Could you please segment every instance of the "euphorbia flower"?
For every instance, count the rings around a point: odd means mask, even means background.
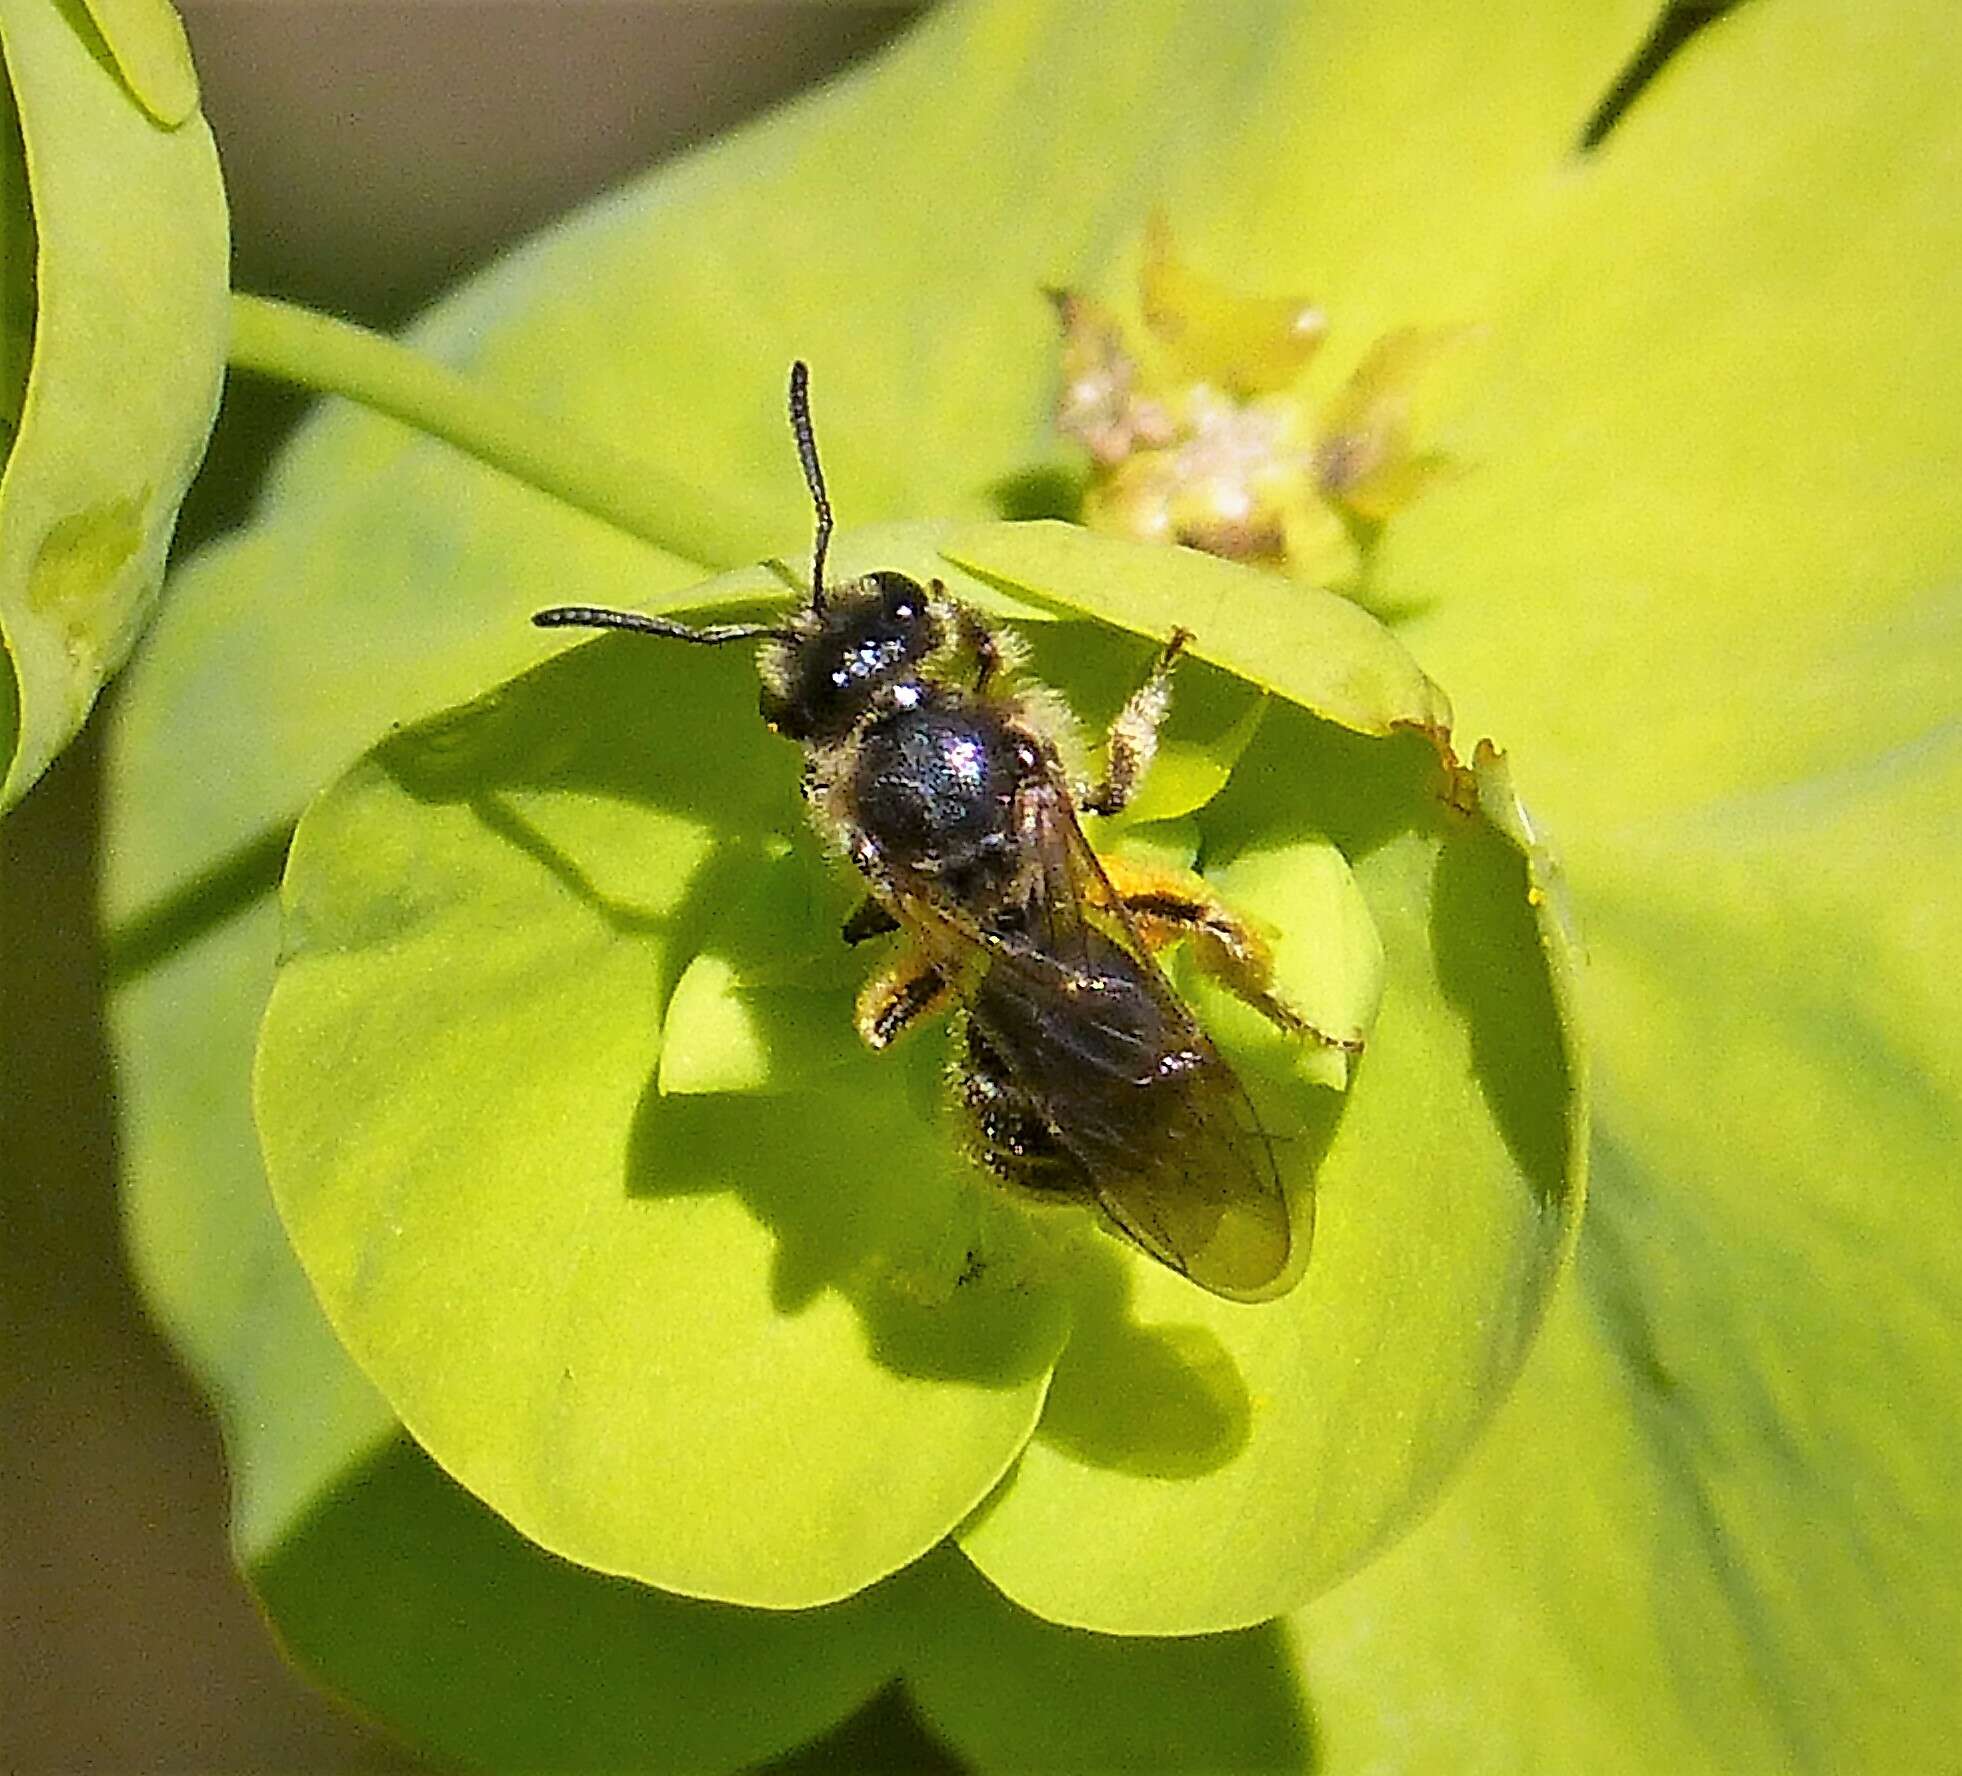
[[[1242,1401],[1195,1327],[1233,1351],[1203,1302],[1154,1313],[1152,1348],[1127,1335],[1123,1286],[1074,1271],[1071,1313],[1114,1334],[1043,1402],[1062,1323],[1008,1310],[935,1340],[937,1302],[862,1285],[867,1226],[923,1225],[893,1214],[915,1179],[909,1104],[826,1080],[822,978],[756,944],[813,879],[716,836],[766,830],[784,767],[751,725],[740,661],[653,662],[612,643],[534,667],[528,610],[566,593],[675,604],[710,565],[645,550],[401,432],[336,415],[287,457],[260,520],[191,568],[122,711],[112,907],[134,923],[119,1008],[134,1228],[146,1280],[228,1410],[243,1557],[296,1652],[408,1731],[488,1762],[714,1765],[753,1759],[828,1722],[899,1671],[929,1720],[983,1765],[1490,1769],[1932,1768],[1952,1744],[1962,1510],[1951,1400],[1960,1301],[1950,1181],[1957,1022],[1954,717],[1958,47],[1942,16],[1798,2],[1740,8],[1696,40],[1584,158],[1581,128],[1651,22],[1641,7],[948,8],[884,62],[568,224],[460,293],[418,341],[537,404],[773,514],[769,537],[730,536],[727,559],[797,548],[807,524],[784,472],[776,375],[801,351],[819,370],[828,468],[860,518],[942,522],[858,533],[876,555],[1081,606],[1064,563],[1010,558],[991,494],[1043,455],[1055,388],[1053,322],[1038,291],[1115,299],[1161,205],[1195,259],[1255,291],[1312,290],[1332,324],[1319,364],[1399,328],[1477,324],[1441,366],[1436,445],[1464,467],[1385,529],[1371,564],[1371,603],[1452,696],[1459,734],[1498,737],[1534,813],[1562,840],[1567,890],[1541,863],[1540,895],[1572,891],[1592,957],[1594,1196],[1568,1280],[1495,1422],[1466,1460],[1434,1428],[1440,1399],[1374,1384],[1380,1368],[1304,1369],[1283,1340]],[[914,1510],[942,1447],[912,1438],[921,1407],[949,1440],[1048,1415],[991,1511],[895,1578],[820,1612],[681,1601],[554,1561],[445,1484],[399,1429],[513,1512],[508,1454],[579,1416],[583,1389],[625,1401],[618,1446],[580,1428],[579,1465],[521,1476],[545,1514],[644,1481],[620,1450],[673,1438],[678,1466],[740,1459],[769,1510],[840,1418],[878,1437],[894,1509]],[[691,1116],[749,1187],[666,1178],[640,1221],[596,1207],[591,1245],[561,1239],[566,1157],[618,1136],[619,1103],[547,1091],[641,1038],[695,956],[700,1027],[756,1073],[645,1100],[639,1152]],[[1466,1254],[1433,1245],[1435,1270],[1324,1273],[1351,1305],[1373,1300],[1386,1338],[1461,1335],[1426,1348],[1461,1366],[1463,1423],[1527,1335],[1557,1241],[1473,1239],[1526,1268],[1504,1287],[1454,1293]],[[1384,1513],[1302,1608],[1239,1635],[1143,1640],[1069,1633],[1034,1612],[1108,1627],[1211,1625],[1190,1608],[1205,1572],[1236,1582],[1267,1550]],[[365,1382],[316,1308],[265,1195],[243,1081],[278,944],[271,880],[285,828],[320,784],[293,868],[289,939],[302,957],[262,1054],[261,1103],[284,1209],[357,1352],[395,1404]],[[1314,1460],[1198,1511],[1246,1425],[1364,1376]],[[724,1570],[764,1546],[834,1534],[832,1514],[768,1522],[695,1484],[665,1554]],[[1237,568],[1184,616],[1248,670],[1297,586]],[[579,1348],[561,1387],[465,1403],[486,1356]],[[890,1418],[814,1383],[826,1346],[885,1354]],[[417,1152],[465,1189],[446,1223],[410,1178],[356,1189],[362,1152]],[[808,1177],[846,1134],[902,1162],[870,1199]],[[1136,664],[1133,651],[1063,635],[1057,641],[1086,702]],[[1192,773],[1243,713],[1232,686],[1198,675]],[[1455,992],[1503,1004],[1525,973],[1459,953]],[[659,1273],[673,1335],[588,1270]],[[807,1426],[760,1436],[754,1406],[802,1388]],[[678,1372],[715,1377],[698,1414],[661,1421]],[[514,1281],[459,1313],[489,1240]],[[485,1232],[474,1158],[494,1148],[500,1222]],[[1271,711],[1252,744],[1306,743],[1308,717]],[[1367,832],[1337,834],[1334,888],[1371,858]],[[1415,1116],[1452,1104],[1420,1067],[1398,1100]],[[1543,1078],[1544,1050],[1485,1057],[1513,1080]],[[1409,1180],[1413,1210],[1491,1199]],[[1428,1449],[1435,1462],[1386,1484],[1384,1452]],[[733,1046],[738,1034],[791,1030],[788,1056]],[[719,1313],[739,1320],[748,1360],[714,1338]],[[1486,1099],[1503,1136],[1521,1132],[1504,1090]],[[211,711],[244,736],[212,761]],[[391,1101],[378,1055],[421,1083]],[[704,1264],[709,1246],[743,1249],[747,1271]]]
[[[1146,227],[1138,279],[1137,322],[1128,327],[1115,311],[1078,292],[1052,293],[1064,334],[1056,426],[1090,453],[1090,476],[1079,515],[1090,527],[1141,540],[1183,544],[1231,559],[1269,563],[1313,584],[1353,587],[1382,526],[1442,476],[1450,466],[1440,452],[1418,449],[1412,435],[1412,407],[1424,371],[1461,331],[1404,327],[1378,337],[1320,407],[1306,375],[1327,330],[1327,317],[1307,301],[1247,295],[1202,276],[1176,259],[1164,218],[1154,212]]]

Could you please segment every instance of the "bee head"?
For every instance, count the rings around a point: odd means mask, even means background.
[[[901,572],[877,571],[830,589],[823,579],[832,519],[810,421],[807,367],[800,361],[792,366],[789,403],[793,432],[817,517],[808,605],[783,624],[727,623],[693,627],[662,616],[590,606],[559,606],[534,613],[535,624],[623,629],[707,646],[759,639],[765,643],[758,662],[763,682],[760,705],[766,723],[789,739],[820,744],[842,739],[876,698],[890,688],[918,678],[920,665],[938,648],[945,629],[936,609],[937,580],[931,590]]]
[[[798,619],[792,639],[771,642],[759,659],[764,683],[759,703],[765,721],[777,732],[799,742],[824,742],[842,738],[883,690],[916,677],[922,663],[939,648],[942,632],[929,590],[903,573],[883,569],[829,590],[823,601]]]

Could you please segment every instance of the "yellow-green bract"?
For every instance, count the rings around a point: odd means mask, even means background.
[[[1311,294],[1356,329],[1323,349],[1329,378],[1386,327],[1474,326],[1438,441],[1466,471],[1395,521],[1372,593],[1472,737],[1497,735],[1562,849],[1592,954],[1585,994],[1597,1056],[1591,1204],[1572,1272],[1506,1405],[1423,1522],[1329,1593],[1265,1630],[1175,1644],[1066,1634],[1003,1602],[957,1551],[815,1615],[724,1609],[588,1577],[546,1558],[433,1470],[331,1335],[270,1211],[244,1084],[279,942],[269,898],[290,822],[388,729],[473,698],[536,661],[529,610],[567,595],[672,604],[719,562],[662,558],[385,425],[328,417],[279,464],[263,520],[188,570],[119,726],[108,894],[129,946],[117,1013],[134,1245],[151,1292],[232,1424],[242,1557],[301,1658],[422,1738],[476,1763],[740,1766],[822,1726],[902,1669],[933,1725],[979,1764],[1440,1770],[1870,1769],[1937,1767],[1955,1739],[1962,1450],[1952,1433],[1959,1277],[1952,1182],[1962,1024],[1955,997],[1957,567],[1958,44],[1945,5],[1746,5],[1696,39],[1592,158],[1575,136],[1653,21],[1649,5],[1484,7],[1330,3],[1239,8],[948,7],[874,68],[572,220],[449,301],[417,338],[519,400],[770,505],[776,526],[743,553],[800,550],[810,517],[783,435],[779,379],[797,352],[815,360],[828,467],[848,520],[996,517],[995,489],[1043,457],[1056,347],[1044,283],[1122,296],[1153,203],[1196,263],[1249,289]],[[221,705],[238,725],[220,770],[187,771]]]
[[[122,664],[151,613],[180,499],[200,459],[218,398],[227,332],[228,246],[225,205],[212,138],[196,108],[196,82],[175,16],[165,4],[100,1],[94,14],[40,0],[4,0],[0,32],[11,96],[0,130],[0,372],[7,450],[0,490],[0,672],[0,809],[19,799],[80,726],[104,680]]]

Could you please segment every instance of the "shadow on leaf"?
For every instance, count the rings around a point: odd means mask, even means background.
[[[1467,1022],[1474,1075],[1509,1152],[1543,1208],[1561,1204],[1574,1188],[1569,1166],[1567,1110],[1573,1084],[1560,1038],[1561,1024],[1529,899],[1526,859],[1485,822],[1454,822],[1438,859],[1429,929],[1442,991]]]
[[[899,1597],[901,1609],[921,1612],[907,1640],[906,1683],[929,1724],[983,1768],[1035,1773],[1140,1772],[1312,1771],[1321,1767],[1320,1747],[1287,1628],[1281,1623],[1182,1638],[1106,1635],[1041,1620],[1002,1596],[952,1548],[942,1548],[920,1563],[920,1583]]]
[[[1076,520],[1081,510],[1087,478],[1082,469],[1058,460],[1037,463],[997,480],[985,490],[998,515],[1005,520],[1022,521],[1045,519]]]
[[[962,1193],[972,1192],[933,1117],[915,1104],[923,1070],[910,1056],[891,1056],[888,1065],[846,1054],[833,1089],[790,1097],[751,1094],[663,1095],[651,1079],[632,1130],[626,1188],[637,1195],[735,1194],[777,1243],[770,1295],[777,1314],[794,1317],[829,1287],[852,1301],[877,1359],[902,1373],[995,1386],[1019,1386],[1049,1368],[1062,1344],[1065,1315],[1060,1291],[1032,1271],[1025,1253],[975,1247],[983,1233]]]
[[[1401,734],[1387,739],[1351,733],[1277,697],[1221,794],[1201,814],[1207,858],[1325,835],[1354,865],[1398,833],[1443,819],[1442,777],[1435,749],[1421,735]]]
[[[688,1599],[582,1569],[532,1544],[402,1439],[354,1466],[279,1545],[256,1558],[250,1575],[291,1657],[384,1718],[413,1722],[422,1747],[474,1767],[725,1769],[748,1765],[831,1725],[887,1678],[899,1659],[899,1640],[886,1615],[920,1581],[906,1574],[842,1603],[811,1611],[768,1611]]]
[[[1076,1312],[1068,1358],[1057,1370],[1035,1438],[1088,1466],[1155,1478],[1192,1478],[1223,1466],[1244,1448],[1251,1432],[1251,1400],[1235,1359],[1211,1330],[1197,1324],[1142,1327],[1130,1313],[1131,1273],[1127,1266],[1115,1262],[1085,1271],[1075,1292]]]

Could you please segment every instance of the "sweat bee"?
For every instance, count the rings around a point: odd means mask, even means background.
[[[1285,1030],[1321,1040],[1273,991],[1271,957],[1261,939],[1189,872],[1123,868],[1092,851],[1078,817],[1122,810],[1151,763],[1186,631],[1175,631],[1110,727],[1101,779],[1076,786],[1063,764],[1067,708],[1022,672],[1020,641],[949,595],[943,583],[885,570],[828,586],[824,566],[834,522],[811,426],[806,365],[791,367],[789,419],[817,519],[808,601],[780,623],[686,626],[657,616],[585,605],[539,610],[535,624],[621,629],[707,646],[757,641],[763,721],[804,750],[803,793],[818,830],[861,872],[869,892],[842,932],[853,944],[897,931],[899,949],[859,994],[858,1031],[877,1050],[938,1014],[954,1014],[953,1084],[973,1158],[1013,1189],[1043,1200],[1083,1202],[1148,1255],[1221,1297],[1263,1298],[1288,1279],[1296,1234],[1269,1137],[1241,1083],[1153,959],[1154,951],[1186,938],[1199,965]]]

